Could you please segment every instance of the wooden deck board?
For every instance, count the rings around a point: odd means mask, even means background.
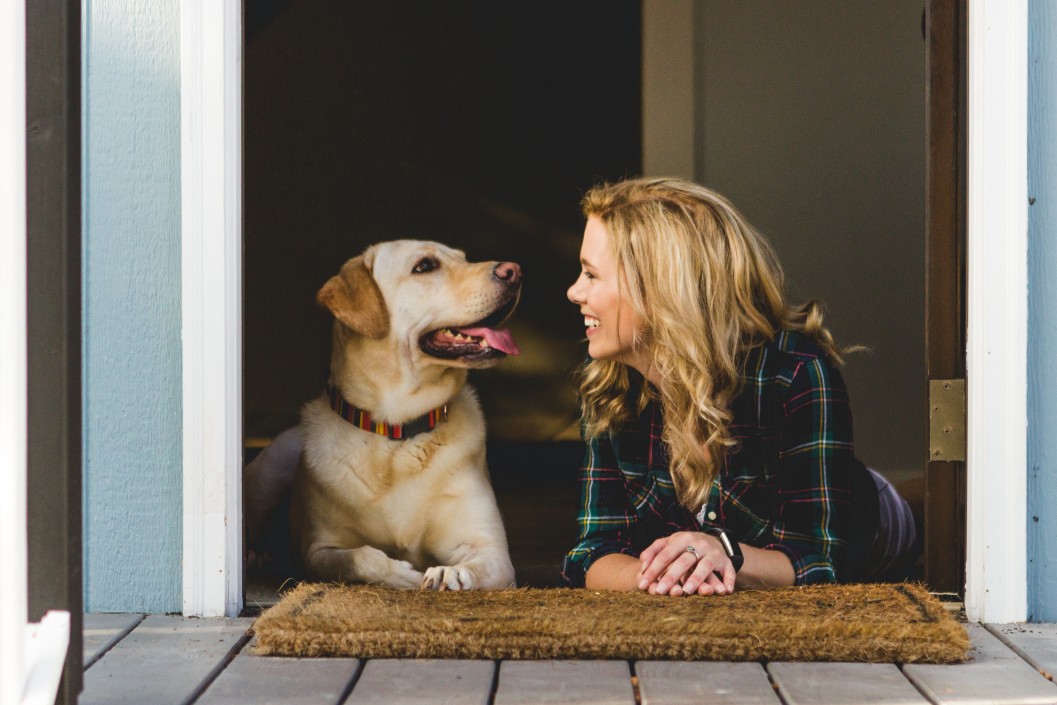
[[[1019,624],[989,625],[987,628],[1009,647],[1050,680],[1057,674],[1057,624]]]
[[[241,705],[248,702],[257,705],[340,705],[349,685],[358,673],[361,663],[356,659],[342,658],[301,659],[258,656],[248,648],[241,651],[208,688],[195,705]]]
[[[345,705],[487,705],[490,699],[496,664],[490,660],[436,660],[374,659],[368,662]]]
[[[635,700],[629,664],[624,661],[552,661],[505,661],[500,664],[499,682],[494,705],[635,705]]]
[[[768,664],[767,668],[786,705],[927,705],[928,701],[893,664],[826,662],[775,662]]]
[[[548,704],[635,705],[631,666],[626,661],[505,661],[497,666],[493,661],[370,660],[360,669],[356,659],[292,659],[259,656],[250,645],[231,658],[253,620],[199,619],[131,614],[89,614],[85,616],[85,690],[80,700],[83,705],[147,703],[160,705],[182,703],[201,693],[195,705],[224,705],[246,703],[315,705],[336,704],[352,689],[345,703],[400,705],[466,703],[508,705]],[[768,664],[767,670],[756,663],[642,661],[634,665],[641,705],[680,705],[699,702],[756,705],[832,705],[842,703],[924,704],[926,698],[938,705],[986,703],[1028,705],[1057,705],[1057,686],[1042,675],[1057,672],[1057,625],[1010,624],[968,627],[974,646],[971,663],[949,666],[907,664],[902,669],[882,664],[780,662]]]
[[[635,664],[635,672],[637,676],[643,705],[695,705],[702,703],[717,705],[781,705],[763,666],[755,662],[728,663],[718,662],[640,661]]]
[[[84,690],[79,700],[80,705],[179,705],[191,697],[244,637],[252,619],[195,619],[155,615],[146,618],[85,672]]]
[[[115,643],[125,636],[144,619],[144,615],[137,613],[88,613],[84,615],[83,642],[83,653],[85,668],[89,667],[98,658]]]
[[[971,623],[967,626],[973,645],[970,662],[956,665],[928,665],[908,664],[902,668],[907,677],[934,702],[940,705],[965,705],[983,703],[998,705],[1057,705],[1057,685],[1049,681],[983,627]]]

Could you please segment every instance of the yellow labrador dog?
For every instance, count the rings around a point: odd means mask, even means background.
[[[304,406],[301,425],[283,434],[245,469],[247,532],[249,542],[263,511],[275,503],[273,495],[295,465],[290,514],[294,545],[308,574],[321,579],[450,590],[507,588],[515,583],[504,530],[485,466],[485,420],[467,378],[469,369],[490,367],[519,351],[508,331],[497,328],[512,312],[520,296],[521,272],[517,263],[468,263],[463,253],[434,242],[404,240],[377,244],[349,262],[317,292],[317,301],[334,315],[331,364],[326,393]]]

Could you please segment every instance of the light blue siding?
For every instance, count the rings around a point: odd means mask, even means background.
[[[179,3],[175,0],[86,0],[84,7],[83,79],[84,309],[84,577],[86,610],[167,612],[181,610],[181,483],[180,198]]]
[[[1028,586],[1029,614],[1032,621],[1057,622],[1057,7],[1049,0],[1032,0],[1029,4],[1029,126],[1028,163],[1029,220],[1028,451]]]

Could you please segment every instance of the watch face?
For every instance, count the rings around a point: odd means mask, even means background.
[[[739,545],[733,542],[724,530],[717,528],[706,529],[706,532],[716,536],[719,540],[725,553],[731,561],[736,573],[740,569],[744,562],[744,557]]]
[[[719,532],[718,537],[723,546],[723,548],[729,558],[731,558],[736,554],[729,538],[725,532]]]

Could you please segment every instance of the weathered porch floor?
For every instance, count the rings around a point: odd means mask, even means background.
[[[1048,674],[1057,673],[1057,624],[968,625],[974,646],[970,663],[953,666],[786,662],[756,663],[584,661],[444,661],[270,658],[256,655],[247,631],[253,619],[194,619],[162,615],[90,614],[84,619],[85,689],[79,701],[85,705],[103,703],[138,705],[222,704],[317,705],[375,703],[389,705],[468,703],[480,705],[526,705],[534,703],[612,705],[662,705],[712,703],[841,705],[927,703],[1057,704],[1057,687]]]

